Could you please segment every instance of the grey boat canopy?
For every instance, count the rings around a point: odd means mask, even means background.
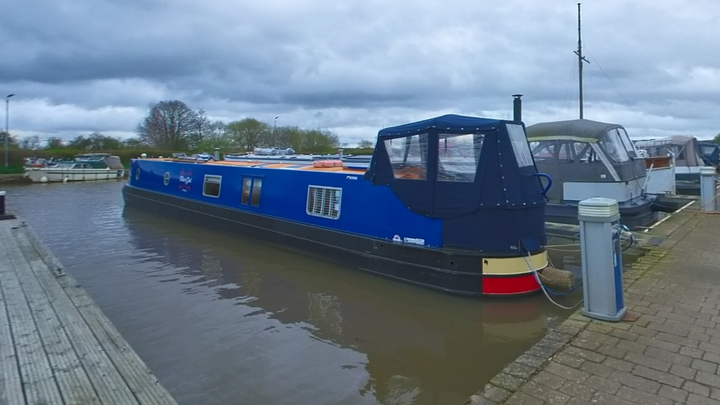
[[[527,127],[528,139],[532,138],[532,141],[551,140],[571,140],[594,143],[598,142],[605,134],[614,129],[623,129],[621,125],[582,119],[575,120],[561,121],[540,123]]]
[[[658,156],[666,156],[671,152],[675,157],[676,166],[704,166],[704,162],[700,154],[698,142],[696,138],[692,136],[682,135],[676,135],[665,138],[648,140],[643,140],[635,141],[635,146],[639,149],[645,150],[649,156],[653,157]]]
[[[526,130],[534,159],[538,170],[551,176],[553,180],[553,187],[548,191],[547,196],[551,202],[561,203],[576,202],[595,196],[601,196],[615,199],[622,204],[633,204],[643,197],[646,173],[644,160],[638,158],[637,151],[622,125],[582,119],[572,120],[540,123],[528,126]]]

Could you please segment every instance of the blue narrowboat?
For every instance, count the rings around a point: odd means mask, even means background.
[[[130,178],[123,190],[125,205],[252,237],[292,249],[304,251],[339,260],[350,267],[446,292],[470,296],[526,294],[540,290],[534,272],[547,267],[545,223],[545,192],[530,151],[523,122],[450,115],[380,130],[369,167],[365,169],[345,165],[339,160],[316,161],[313,165],[246,161],[238,162],[223,161],[191,162],[174,159],[140,158],[132,160]]]

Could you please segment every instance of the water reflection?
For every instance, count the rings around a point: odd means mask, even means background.
[[[234,236],[220,237],[215,233],[196,228],[190,228],[126,208],[124,218],[136,249],[154,254],[188,276],[194,277],[192,282],[215,289],[217,296],[256,309],[245,317],[262,315],[286,325],[299,325],[314,339],[336,347],[355,351],[365,355],[365,361],[340,365],[339,374],[361,368],[366,371],[366,381],[357,392],[362,397],[374,397],[381,404],[434,404],[448,400],[460,403],[511,359],[543,335],[546,327],[546,318],[537,296],[519,300],[483,301],[451,297],[362,274],[302,255],[282,251]]]
[[[373,276],[284,249],[123,208],[120,183],[101,183],[36,185],[8,189],[8,209],[21,215],[38,233],[93,298],[180,404],[460,404],[544,334],[547,325],[560,321],[568,313],[552,306],[540,295],[512,300],[483,300],[454,297]]]

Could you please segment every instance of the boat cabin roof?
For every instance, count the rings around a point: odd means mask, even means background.
[[[317,167],[313,165],[290,163],[279,163],[267,162],[259,160],[235,161],[224,161],[192,161],[193,164],[212,165],[228,166],[247,167],[270,169],[299,170],[304,171],[314,171],[335,172],[348,174],[349,173],[356,175],[366,172],[364,168],[356,168],[344,166],[329,166],[329,165]],[[150,160],[187,163],[189,162],[181,158],[140,158],[144,160]],[[341,160],[329,160],[327,161],[341,163]]]
[[[532,140],[555,139],[565,138],[594,143],[599,141],[609,130],[623,127],[621,125],[601,122],[583,119],[540,123],[532,125],[526,128],[528,139]]]
[[[396,137],[400,135],[404,136],[416,133],[422,133],[431,130],[447,132],[459,132],[470,133],[491,129],[500,125],[503,121],[492,119],[456,115],[449,114],[412,123],[386,128],[379,131],[378,136],[380,138]]]
[[[112,156],[108,153],[88,153],[86,154],[79,154],[75,156],[75,160],[82,160],[93,159],[100,160],[106,157]]]
[[[643,140],[639,140],[635,142],[636,146],[640,148],[649,147],[670,145],[683,146],[693,146],[693,144],[697,142],[695,137],[684,135],[675,135],[666,138]]]
[[[640,140],[635,142],[636,148],[645,150],[649,156],[666,156],[668,152],[672,152],[675,156],[675,161],[678,166],[703,166],[703,160],[700,153],[697,139],[693,136],[681,135],[677,135],[659,139],[645,140]]]
[[[636,159],[639,154],[622,125],[582,119],[564,121],[540,123],[527,127],[527,134],[538,169],[552,176],[556,184],[549,193],[551,199],[561,200],[564,193],[563,186],[565,182],[624,182],[645,177],[644,161]]]

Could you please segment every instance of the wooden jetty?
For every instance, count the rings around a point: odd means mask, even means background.
[[[0,221],[0,405],[101,404],[177,404],[85,291],[63,269],[59,262],[20,219]]]

